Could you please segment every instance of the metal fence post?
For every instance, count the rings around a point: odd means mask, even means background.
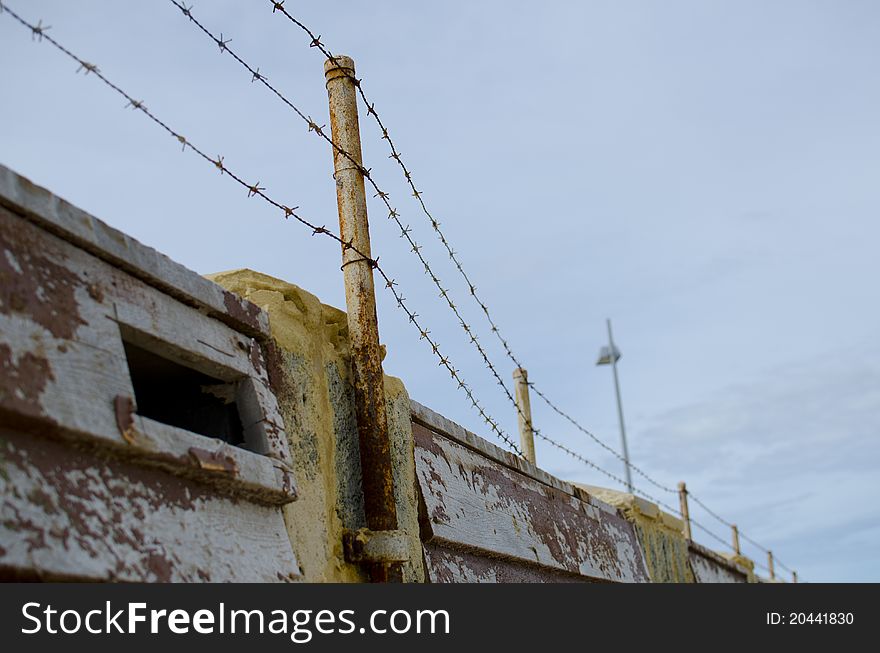
[[[534,435],[530,405],[527,370],[518,367],[513,373],[515,384],[515,394],[516,398],[521,447],[525,458],[534,465],[536,465],[536,458],[534,442]]]
[[[685,482],[681,481],[678,485],[680,504],[680,510],[684,525],[684,529],[683,533],[686,540],[691,541],[692,537],[687,496],[688,492],[687,491]]]
[[[737,556],[741,555],[740,541],[739,536],[738,528],[735,524],[731,525],[732,533],[732,537],[733,547],[734,551]]]
[[[368,529],[376,531],[391,531],[397,528],[390,442],[388,433],[383,374],[379,341],[372,263],[363,257],[372,257],[371,251],[362,161],[353,59],[345,56],[337,56],[324,65],[334,152],[334,165],[341,239],[352,246],[343,246],[342,257],[361,464],[365,514]],[[400,564],[375,563],[370,567],[373,582],[400,580]],[[353,162],[336,148],[343,150],[350,156]]]

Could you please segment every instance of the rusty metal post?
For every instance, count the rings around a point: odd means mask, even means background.
[[[768,550],[767,554],[768,556],[768,566],[770,577],[771,579],[775,579],[775,573],[774,560],[772,552]]]
[[[741,555],[740,541],[739,536],[738,528],[735,524],[731,526],[732,532],[732,536],[733,548],[736,555]]]
[[[536,459],[529,393],[527,370],[518,367],[513,373],[515,384],[515,393],[518,410],[518,420],[521,448],[525,459],[536,466]]]
[[[687,496],[688,492],[687,491],[685,482],[681,481],[678,485],[680,504],[680,510],[684,525],[683,533],[686,540],[692,540],[692,536]]]
[[[367,527],[374,531],[391,531],[397,528],[390,442],[388,433],[383,373],[379,340],[372,264],[363,257],[372,257],[371,251],[362,160],[353,59],[337,55],[334,60],[327,60],[324,66],[334,150],[334,166],[341,239],[352,246],[343,248],[342,257],[360,453],[365,513]],[[371,566],[372,581],[400,580],[400,565],[378,563]],[[357,164],[339,152],[336,148],[344,150]]]

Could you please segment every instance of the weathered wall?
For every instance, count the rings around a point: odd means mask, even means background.
[[[365,568],[345,560],[343,533],[365,527],[346,315],[292,284],[249,270],[219,273],[206,280],[0,166],[0,577],[145,581],[283,581],[364,582]],[[499,448],[410,399],[400,379],[384,377],[399,527],[408,536],[409,560],[402,569],[409,582],[741,582],[755,580],[749,560],[729,560],[681,537],[681,523],[652,504],[608,489],[576,487]],[[141,415],[125,345],[134,345],[210,376],[218,383],[200,391],[236,404],[245,440],[237,446]]]
[[[212,274],[211,279],[266,310],[270,317],[271,332],[276,344],[278,372],[276,390],[282,415],[287,423],[299,492],[298,500],[285,507],[285,516],[305,581],[365,581],[364,568],[345,561],[342,548],[343,529],[355,530],[365,526],[358,440],[353,401],[346,314],[338,309],[322,304],[316,297],[296,286],[250,270]],[[413,447],[408,396],[401,380],[385,376],[389,430],[392,446],[399,527],[411,534],[412,559],[404,568],[405,580],[423,581],[422,557],[418,539],[418,524]]]
[[[691,542],[689,559],[696,581],[700,583],[742,583],[759,582],[754,573],[754,563],[749,559],[742,556],[729,556],[713,551],[694,542]]]
[[[645,557],[651,579],[654,583],[692,583],[696,580],[688,562],[688,544],[682,535],[683,523],[675,517],[661,510],[657,505],[634,495],[593,486],[581,486],[591,494],[619,509],[629,522],[633,524]]]
[[[280,506],[297,496],[284,426],[269,388],[264,345],[269,333],[265,315],[259,309],[118,232],[8,170],[0,169],[0,577],[146,581],[285,581],[299,576],[298,564],[288,539]],[[124,339],[213,377],[240,409],[244,447],[151,420],[139,414],[124,347]]]
[[[433,582],[567,581],[646,582],[650,581],[643,554],[632,526],[614,508],[583,491],[540,470],[523,459],[508,453],[413,401],[413,428],[416,445],[416,462],[422,503],[422,531],[428,575]]]
[[[686,539],[683,534],[683,521],[664,511],[654,503],[629,493],[593,486],[583,485],[586,491],[616,507],[634,527],[645,556],[652,582],[673,583],[735,583],[754,582],[753,561],[741,556],[725,556]]]

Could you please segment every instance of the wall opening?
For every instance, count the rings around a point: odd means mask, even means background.
[[[215,378],[123,340],[124,348],[137,405],[137,414],[153,420],[199,434],[219,439],[233,445],[240,446],[244,444],[243,426],[235,401],[237,382],[228,382]]]

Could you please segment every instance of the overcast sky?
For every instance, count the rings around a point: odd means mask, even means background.
[[[880,581],[880,360],[878,296],[880,225],[880,5],[869,0],[783,1],[421,2],[287,2],[334,52],[348,54],[431,208],[530,377],[551,398],[609,444],[620,445],[611,372],[593,364],[610,316],[622,354],[620,373],[632,460],[666,485],[685,480],[695,495],[810,581]],[[278,215],[189,152],[104,87],[4,15],[0,19],[3,80],[0,107],[0,162],[201,273],[248,267],[298,284],[332,305],[344,307],[339,247]],[[189,23],[168,1],[2,0],[25,18],[51,25],[50,34],[106,74],[190,140],[317,224],[337,225],[331,151],[302,122]],[[199,1],[192,11],[318,123],[329,123],[321,57],[305,36],[262,1]],[[493,416],[515,437],[516,415],[376,201],[371,199],[373,250]],[[412,397],[491,440],[491,436],[386,292],[379,296],[380,333],[388,348],[385,371],[403,379]],[[365,160],[467,316],[506,379],[513,371],[388,157],[386,145],[361,107]],[[622,465],[532,397],[535,426],[619,476]],[[565,479],[603,485],[613,482],[539,442],[538,464]],[[730,531],[694,505],[691,514],[726,540]],[[677,497],[640,484],[673,506]],[[764,563],[765,555],[746,544],[746,552]],[[697,530],[697,540],[719,545]]]

